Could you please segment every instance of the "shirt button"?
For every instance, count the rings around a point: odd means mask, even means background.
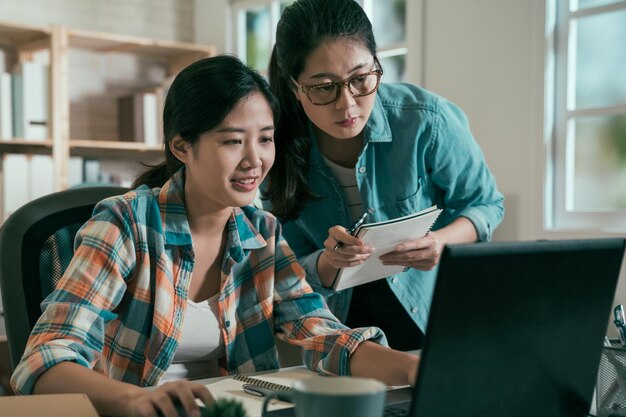
[[[360,167],[358,171],[361,173],[365,173],[366,172],[366,168],[362,166],[363,167]]]
[[[416,314],[418,311],[418,307],[413,307],[411,310],[412,313]]]
[[[227,328],[230,327],[230,321],[226,321],[225,323],[225,327]]]
[[[391,280],[392,285],[393,284],[397,283],[398,279],[397,277],[393,277]]]

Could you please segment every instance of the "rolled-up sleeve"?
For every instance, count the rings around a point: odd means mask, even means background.
[[[480,241],[487,241],[491,239],[493,231],[500,223],[504,215],[504,196],[498,191],[495,178],[487,166],[482,150],[472,135],[465,114],[455,105],[447,100],[441,99],[438,104],[438,115],[435,121],[433,140],[430,147],[430,157],[425,159],[430,164],[428,168],[434,182],[443,192],[446,221],[448,223],[459,217],[465,217],[473,223]]]

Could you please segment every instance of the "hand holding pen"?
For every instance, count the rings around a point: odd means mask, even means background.
[[[320,277],[325,286],[329,286],[333,279],[338,269],[358,265],[365,261],[375,249],[365,245],[362,240],[354,236],[361,225],[364,224],[369,213],[365,211],[351,227],[347,229],[342,226],[337,225],[330,228],[328,237],[324,242],[324,250],[319,258],[318,265],[318,270]]]
[[[347,229],[347,233],[351,235],[351,236],[355,236],[355,234],[358,229],[365,221],[368,215],[368,212],[364,212],[356,221],[351,227],[350,229]],[[337,242],[333,248],[333,251],[335,251],[341,247],[342,245],[343,247],[343,242],[339,241],[337,241]]]

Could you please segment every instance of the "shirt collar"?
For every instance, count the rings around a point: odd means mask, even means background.
[[[191,245],[192,241],[190,229],[184,203],[184,192],[185,174],[184,167],[181,167],[163,186],[159,192],[158,199],[163,230],[166,244],[177,245]],[[228,249],[232,258],[238,262],[242,260],[244,255],[244,250],[256,249],[267,246],[267,242],[248,218],[241,208],[235,207],[227,223],[228,237]]]
[[[181,167],[162,187],[158,196],[158,202],[161,218],[163,232],[166,244],[177,245],[191,245],[192,242],[190,229],[184,203],[184,167]]]
[[[267,242],[258,231],[256,227],[251,222],[242,208],[235,207],[230,217],[227,225],[228,235],[228,239],[227,246],[231,257],[237,262],[241,262],[244,257],[244,250],[258,249],[267,246]]]

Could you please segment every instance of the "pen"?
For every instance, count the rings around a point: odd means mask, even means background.
[[[360,216],[352,226],[351,228],[347,230],[348,233],[353,236],[356,231],[364,222],[368,215],[367,211]],[[342,246],[344,244],[341,242],[339,240],[333,248],[333,251],[336,250]]]
[[[244,384],[242,388],[245,393],[255,396],[260,397],[268,396],[271,394],[275,394],[276,398],[281,401],[289,402],[293,401],[290,393],[284,391],[278,390],[274,390],[262,387],[252,384]]]
[[[258,385],[250,384],[244,384],[242,388],[245,393],[255,396],[265,396],[275,391],[273,391],[273,390],[257,386]]]

